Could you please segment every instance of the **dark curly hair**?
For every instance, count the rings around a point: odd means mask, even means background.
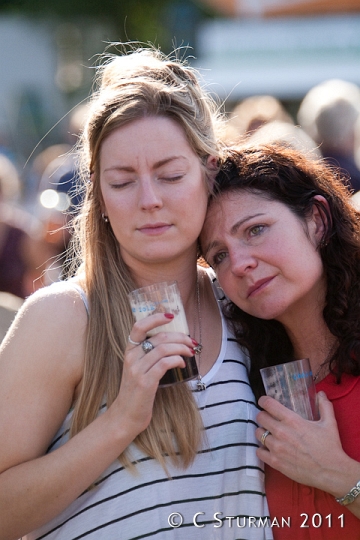
[[[323,311],[324,320],[332,334],[337,337],[337,346],[330,359],[330,369],[340,382],[342,373],[360,375],[360,215],[352,204],[350,198],[351,194],[338,170],[325,165],[323,161],[306,156],[297,150],[276,144],[251,147],[230,148],[215,181],[213,199],[226,192],[237,192],[241,190],[258,193],[271,200],[275,200],[284,204],[298,217],[303,220],[310,216],[313,205],[317,205],[325,225],[325,231],[318,248],[323,263],[327,286],[325,305]],[[250,382],[257,397],[264,393],[259,371],[263,367],[293,360],[293,347],[282,324],[274,320],[263,320],[247,314],[230,301],[224,312],[233,325],[236,337],[240,345],[248,349],[251,360]],[[317,195],[321,195],[327,200],[330,211],[319,201],[313,198]]]

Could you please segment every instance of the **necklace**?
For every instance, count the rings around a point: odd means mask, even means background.
[[[316,382],[320,375],[323,369],[329,362],[329,360],[327,360],[322,363],[322,365],[321,363],[318,369],[313,377],[313,381]]]
[[[200,292],[200,286],[199,281],[198,274],[197,272],[196,285],[197,307],[198,314],[199,334],[199,339],[200,343],[193,348],[195,352],[198,356],[198,368],[197,387],[197,391],[202,391],[206,389],[206,385],[203,381],[200,373],[201,359],[201,352],[203,347],[201,341],[202,343],[202,332],[201,315]]]
[[[328,367],[331,358],[334,352],[335,348],[335,343],[330,349],[324,361],[319,366],[314,376],[313,377],[313,381],[316,382],[322,373],[325,367]],[[327,373],[326,371],[325,375]]]

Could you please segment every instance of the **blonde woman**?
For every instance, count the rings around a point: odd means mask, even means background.
[[[155,51],[141,50],[111,59],[100,71],[99,86],[93,97],[81,143],[85,199],[76,232],[79,269],[75,277],[35,292],[26,302],[2,347],[0,359],[0,428],[2,443],[0,458],[0,539],[92,539],[179,538],[261,539],[271,537],[271,527],[263,527],[267,514],[261,463],[256,456],[255,422],[256,406],[248,381],[248,360],[235,345],[220,312],[218,287],[211,274],[197,264],[197,239],[205,218],[210,184],[218,157],[216,107],[190,68]],[[170,321],[169,314],[156,314],[134,325],[126,294],[135,287],[177,279],[191,334],[161,333],[151,338],[152,350],[146,354],[143,345],[149,330]],[[158,389],[159,380],[169,368],[185,365],[182,356],[191,356],[203,346],[197,357],[199,380]]]

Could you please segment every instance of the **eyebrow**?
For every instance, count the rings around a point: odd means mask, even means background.
[[[230,234],[232,235],[236,234],[238,230],[243,224],[252,219],[264,215],[264,213],[257,213],[252,215],[251,215],[244,218],[233,225],[230,230]]]
[[[185,157],[181,155],[175,155],[158,161],[153,164],[153,169],[157,169],[164,165],[168,164],[170,162],[177,160],[186,160],[186,157]],[[135,172],[135,169],[133,167],[129,166],[114,165],[114,166],[106,168],[104,171],[105,172],[114,170],[118,171],[129,172]]]
[[[231,235],[235,235],[240,227],[245,223],[250,220],[257,217],[262,216],[265,214],[263,213],[257,213],[246,217],[242,219],[237,222],[231,227],[230,232]],[[214,241],[209,244],[206,249],[204,257],[206,258],[211,250],[218,247],[222,243],[214,239]]]

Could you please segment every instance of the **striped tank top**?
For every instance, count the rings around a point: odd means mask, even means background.
[[[249,358],[239,349],[222,316],[222,342],[219,356],[212,368],[202,379],[207,388],[201,392],[196,391],[196,380],[185,383],[190,385],[202,416],[205,432],[202,445],[193,463],[186,470],[167,463],[170,478],[157,461],[143,453],[133,444],[129,447],[131,459],[136,463],[137,473],[130,472],[116,460],[99,478],[92,489],[85,492],[52,521],[26,536],[23,540],[138,540],[142,539],[183,540],[267,540],[273,539],[264,488],[264,476],[263,465],[256,456],[257,441],[255,435],[257,407],[248,380]],[[69,413],[47,452],[53,451],[67,442],[71,417]],[[214,276],[209,272],[215,295],[221,305],[223,294]]]

